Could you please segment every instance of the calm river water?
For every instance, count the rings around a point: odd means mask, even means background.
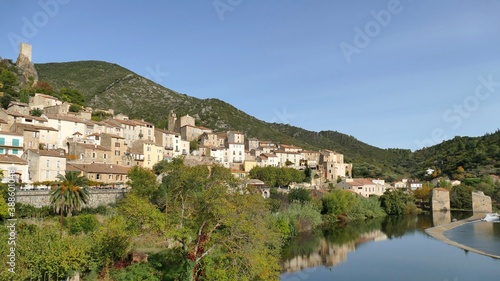
[[[420,215],[412,217],[403,218],[389,217],[382,219],[357,222],[352,222],[345,226],[340,226],[321,229],[296,237],[283,252],[281,281],[319,280],[381,280],[386,281],[395,280],[455,281],[500,280],[500,260],[465,251],[432,238],[425,233],[424,229],[433,226],[432,215]],[[487,231],[471,223],[467,229],[460,229],[454,234],[459,236],[476,235],[483,232],[493,240],[487,243],[480,243],[481,247],[500,249],[498,226],[486,227]],[[461,219],[471,214],[452,214],[453,218]],[[474,241],[483,240],[479,238]]]

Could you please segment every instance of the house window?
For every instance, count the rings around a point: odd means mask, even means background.
[[[116,142],[115,145],[115,147],[120,147],[120,143]]]
[[[12,154],[17,155],[18,153],[18,149],[13,149],[12,152]]]
[[[108,179],[112,180],[112,175],[110,175],[112,174],[108,175]]]
[[[57,160],[56,164],[58,169],[59,167],[60,169],[60,160]]]
[[[0,154],[3,154],[4,152],[4,148],[0,148]]]
[[[12,141],[12,145],[15,146],[19,146],[19,139],[13,139]]]
[[[100,174],[96,174],[96,179],[99,180],[100,178]]]
[[[120,156],[120,151],[119,150],[115,150],[115,154],[116,156]]]
[[[105,152],[103,155],[104,160],[105,159],[107,158],[107,154]]]
[[[94,151],[92,154],[92,158],[96,158],[96,153]]]
[[[46,167],[48,168],[50,165],[50,160],[46,160]]]
[[[33,143],[31,140],[29,143],[29,148],[32,148],[33,147]]]
[[[48,171],[47,169],[45,173],[45,178],[48,179],[49,179],[50,173],[49,169]]]
[[[148,153],[149,152],[151,151],[151,147],[149,145],[147,148]]]

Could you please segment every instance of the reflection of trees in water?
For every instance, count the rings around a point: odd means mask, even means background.
[[[286,259],[291,258],[297,256],[307,256],[311,254],[317,250],[320,243],[320,241],[323,236],[321,229],[317,229],[302,233],[291,239],[287,245],[283,248],[282,253],[282,259]]]
[[[345,261],[349,252],[355,251],[356,247],[362,243],[369,241],[375,241],[388,238],[388,239],[403,237],[407,232],[423,231],[427,228],[432,226],[432,217],[427,214],[414,216],[388,216],[384,218],[373,219],[361,221],[352,221],[346,224],[338,224],[330,225],[315,229],[314,231],[303,233],[291,239],[282,252],[283,270],[289,272],[300,270],[304,268],[318,266],[336,266],[337,264]]]
[[[344,225],[336,224],[337,225],[332,225],[323,229],[323,235],[327,241],[331,243],[340,245],[357,240],[361,234],[370,232],[381,229],[381,223],[383,220],[383,218],[375,218],[377,219],[361,220],[352,221]]]
[[[408,232],[413,232],[417,230],[417,226],[418,216],[387,216],[383,222],[382,221],[382,226],[381,230],[386,234],[389,239],[395,238],[399,238],[403,236]]]

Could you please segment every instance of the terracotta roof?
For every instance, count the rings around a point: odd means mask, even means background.
[[[19,136],[23,136],[23,134],[22,133],[12,132],[4,131],[0,131],[0,135],[8,135]]]
[[[162,129],[155,128],[155,132],[156,131],[166,134],[170,134],[179,136],[181,134],[174,132]]]
[[[136,126],[137,125],[134,121],[130,120],[114,119],[112,119],[112,120],[121,124],[133,126]]]
[[[266,157],[278,157],[274,154],[268,153],[264,153],[260,154]]]
[[[0,157],[0,163],[21,164],[24,165],[28,164],[27,163],[27,161],[22,159],[19,157],[15,155],[5,154],[1,154]]]
[[[83,135],[83,134],[77,131],[78,132],[76,132],[71,135]]]
[[[12,106],[10,105],[15,105],[27,107],[30,106],[26,103],[14,101],[11,101],[8,107]]]
[[[348,184],[352,186],[356,186],[371,185],[375,185],[371,179],[361,178],[356,178],[351,182],[345,182]]]
[[[87,173],[91,173],[114,174],[127,174],[129,169],[128,167],[121,166],[119,165],[99,163],[83,164],[71,163],[67,163],[66,168],[66,170],[71,170],[82,171]]]
[[[86,120],[81,119],[70,115],[60,114],[44,114],[48,119],[52,119],[59,120],[67,121],[79,123],[86,123]]]
[[[105,151],[110,151],[110,149],[100,145],[90,144],[82,143],[78,143],[76,144],[84,148],[89,149],[93,149]]]
[[[64,158],[65,158],[65,154],[60,151],[56,150],[43,150],[31,149],[26,150],[37,154],[41,156],[57,157]]]
[[[40,93],[35,93],[35,96],[40,96],[44,98],[58,100],[56,101],[60,101],[60,100],[52,96]]]
[[[15,126],[15,128],[20,128],[27,131],[37,131],[44,130],[53,131],[57,131],[57,129],[50,127],[36,125],[19,123],[16,123],[12,126]]]
[[[46,122],[47,120],[46,118],[35,116],[28,115],[22,114],[18,112],[2,109],[2,111],[6,113],[8,115],[16,117],[22,117],[26,119],[32,119],[34,120]]]
[[[104,135],[114,138],[120,139],[124,139],[124,137],[119,136],[119,135],[107,133],[101,133],[101,136]]]

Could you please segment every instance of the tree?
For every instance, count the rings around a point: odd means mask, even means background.
[[[138,166],[134,166],[128,173],[129,180],[127,183],[131,189],[131,193],[138,195],[140,197],[144,197],[152,200],[154,196],[158,189],[159,185],[157,181],[156,176],[151,170]]]
[[[307,190],[303,188],[296,188],[298,189],[293,189],[289,192],[288,197],[289,202],[297,201],[301,203],[303,203],[311,201],[311,196],[308,190]]]
[[[414,200],[413,196],[409,194],[402,190],[394,190],[396,191],[387,190],[380,198],[381,206],[387,214],[392,215],[403,215],[408,213],[410,205],[413,204],[414,206]]]
[[[43,110],[39,108],[34,108],[34,109],[30,111],[30,113],[32,116],[36,116],[39,117],[43,114]]]
[[[176,240],[179,245],[175,250],[185,260],[177,262],[184,267],[183,271],[187,280],[266,280],[279,277],[278,257],[279,241],[279,235],[272,226],[268,217],[270,213],[265,200],[260,194],[252,190],[240,189],[237,181],[227,168],[216,165],[211,167],[203,166],[188,167],[184,165],[182,159],[176,159],[164,166],[163,171],[166,175],[163,179],[160,189],[169,195],[165,199],[169,210],[167,225],[168,236]]]
[[[62,236],[62,231],[63,213],[65,212],[70,217],[73,210],[81,210],[84,204],[87,204],[89,200],[89,191],[87,190],[88,180],[85,176],[79,176],[80,172],[76,171],[66,171],[65,175],[58,174],[57,179],[58,177],[57,187],[50,192],[50,203],[53,207],[56,213],[60,212],[60,233]]]

